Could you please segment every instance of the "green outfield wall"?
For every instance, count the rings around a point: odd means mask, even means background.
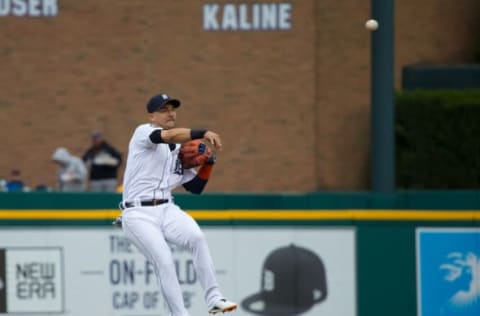
[[[466,228],[480,230],[480,191],[452,191],[420,192],[399,192],[392,194],[381,194],[365,192],[288,194],[208,194],[200,196],[177,194],[174,200],[203,226],[283,226],[354,227],[356,232],[357,316],[417,316],[416,249],[416,228]],[[0,193],[0,227],[31,226],[101,226],[110,225],[112,219],[119,214],[118,205],[121,199],[120,194],[68,193],[36,193]]]

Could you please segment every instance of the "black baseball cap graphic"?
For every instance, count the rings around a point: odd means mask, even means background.
[[[241,304],[244,309],[252,313],[269,316],[291,316],[300,314],[309,310],[314,304],[319,303],[325,300],[327,296],[327,284],[325,267],[321,259],[314,253],[308,249],[292,245],[276,249],[268,255],[263,265],[261,280],[261,291],[244,299]]]

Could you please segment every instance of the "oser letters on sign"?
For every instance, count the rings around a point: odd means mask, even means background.
[[[12,16],[23,17],[50,17],[58,15],[58,5],[57,0],[0,0],[0,17]]]

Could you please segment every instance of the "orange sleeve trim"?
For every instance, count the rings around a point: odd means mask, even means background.
[[[211,174],[213,170],[213,165],[211,164],[207,164],[209,165],[202,165],[199,170],[197,176],[202,179],[204,180],[208,180],[211,175]]]

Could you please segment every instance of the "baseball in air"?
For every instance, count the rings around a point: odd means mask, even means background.
[[[368,19],[370,20],[366,21],[365,26],[368,30],[373,31],[375,31],[378,27],[379,26],[378,22],[374,19]]]

